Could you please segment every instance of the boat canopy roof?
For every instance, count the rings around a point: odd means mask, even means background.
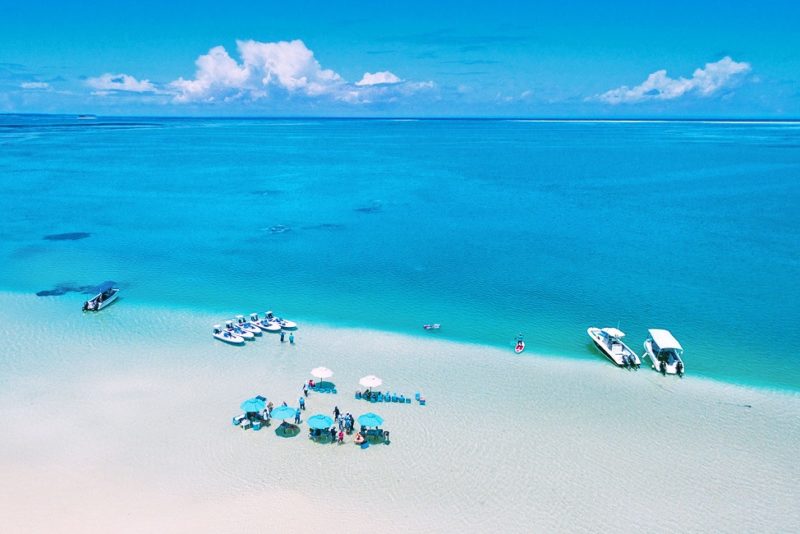
[[[616,328],[611,327],[607,327],[602,329],[601,330],[611,337],[619,338],[623,338],[626,334],[620,330]]]
[[[106,281],[97,286],[95,290],[101,293],[108,291],[114,288],[114,284],[115,285],[113,281]]]
[[[683,350],[682,346],[668,330],[660,329],[649,329],[650,335],[657,346],[662,350],[667,350],[672,349],[679,350]]]

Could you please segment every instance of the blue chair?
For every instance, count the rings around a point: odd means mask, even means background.
[[[419,401],[420,399],[420,394],[421,393],[417,392],[415,394],[415,400]]]
[[[423,398],[422,397],[419,401],[420,405],[424,406],[425,404],[426,406],[426,400]]]
[[[401,394],[398,400],[400,403],[405,403],[405,397],[402,395]]]
[[[405,402],[408,403],[406,404],[411,403],[411,398],[409,397],[408,396],[405,400]]]
[[[381,393],[379,393],[377,397],[377,402],[383,402],[384,398],[383,394]]]
[[[398,398],[396,392],[391,394],[391,402],[397,402]]]
[[[361,399],[362,395],[360,391],[356,391],[355,395],[355,399]]]

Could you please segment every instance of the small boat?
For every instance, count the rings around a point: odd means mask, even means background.
[[[525,343],[521,333],[520,335],[517,336],[516,340],[515,349],[515,353],[518,354],[522,353],[525,349]]]
[[[423,328],[426,330],[437,330],[439,329],[441,325],[437,323],[433,323],[435,324],[427,324],[423,325]]]
[[[215,338],[227,343],[232,344],[240,345],[245,342],[244,338],[233,333],[227,330],[223,330],[220,325],[214,325],[212,334]]]
[[[245,331],[250,332],[258,336],[262,335],[262,330],[258,326],[253,324],[245,319],[243,315],[236,315],[237,326]]]
[[[246,331],[241,328],[235,324],[233,320],[228,320],[225,324],[226,331],[236,336],[238,336],[247,340],[252,340],[256,337],[252,332]]]
[[[266,319],[270,322],[277,322],[283,330],[287,330],[296,329],[298,325],[294,322],[275,316],[270,310],[266,314]]]
[[[114,287],[113,282],[106,282],[97,287],[99,293],[91,299],[86,301],[83,305],[83,311],[98,311],[104,308],[113,302],[118,297],[119,289]]]
[[[271,321],[265,317],[264,319],[259,319],[257,313],[252,313],[250,317],[251,323],[256,324],[263,330],[269,332],[273,333],[277,333],[281,331],[281,325],[276,321]],[[253,320],[255,317],[256,321]]]
[[[675,374],[682,376],[684,372],[684,364],[682,360],[683,348],[677,340],[668,330],[660,329],[648,329],[649,336],[644,343],[645,354],[651,361],[653,369],[664,374]]]
[[[589,327],[587,332],[597,348],[616,365],[621,367],[637,369],[641,363],[640,358],[621,340],[626,334],[619,329],[610,327],[603,328]]]

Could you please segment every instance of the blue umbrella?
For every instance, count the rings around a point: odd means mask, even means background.
[[[371,412],[369,412],[358,417],[358,421],[362,426],[369,427],[378,427],[384,423],[384,419],[380,416]]]
[[[271,416],[276,419],[286,420],[284,419],[294,418],[296,413],[296,409],[292,407],[282,405],[277,407],[272,410]]]
[[[247,413],[253,413],[260,412],[264,410],[266,406],[266,399],[262,398],[252,398],[245,401],[240,405],[240,408]]]
[[[306,420],[309,427],[313,429],[327,429],[333,425],[333,419],[327,415],[319,414],[315,414]]]

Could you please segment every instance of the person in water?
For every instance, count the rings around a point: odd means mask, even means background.
[[[289,340],[290,344],[294,344],[294,337],[293,333],[290,333],[289,336]]]
[[[280,333],[280,342],[285,342],[285,332],[282,330]]]

